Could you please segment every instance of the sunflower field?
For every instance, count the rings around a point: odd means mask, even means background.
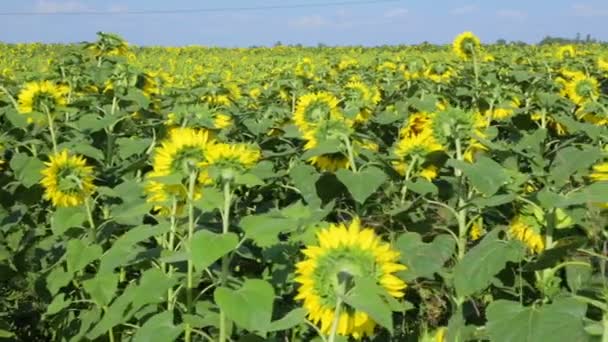
[[[136,47],[114,34],[99,33],[96,42],[66,45],[0,44],[0,341],[323,341],[608,341],[608,46],[597,44],[539,46],[483,45],[473,33],[464,32],[450,46],[322,47],[287,47],[232,49],[197,47]]]

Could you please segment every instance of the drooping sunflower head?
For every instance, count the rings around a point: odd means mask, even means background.
[[[304,132],[316,126],[320,123],[327,120],[335,120],[344,119],[344,116],[339,107],[338,108],[339,101],[333,94],[326,92],[319,92],[304,95],[299,98],[294,115],[294,122],[301,132]]]
[[[350,224],[331,224],[317,233],[318,244],[308,246],[302,251],[306,259],[296,264],[296,276],[295,281],[300,284],[296,298],[303,301],[303,306],[308,312],[309,319],[315,324],[319,325],[322,332],[327,334],[331,328],[335,313],[337,298],[349,290],[350,282],[359,278],[373,279],[391,296],[398,298],[403,297],[406,284],[393,273],[405,270],[405,266],[399,263],[399,252],[395,251],[388,243],[384,242],[369,228],[362,227],[359,219],[355,218]],[[376,324],[368,314],[346,305],[340,313],[337,334],[344,336],[351,336],[357,339],[372,335]]]
[[[461,58],[466,60],[471,59],[473,55],[477,54],[480,49],[481,45],[479,38],[471,32],[467,31],[460,34],[455,38],[452,45],[453,49],[457,56]]]
[[[576,104],[581,105],[588,101],[595,101],[599,96],[599,82],[593,77],[582,75],[578,75],[574,77],[566,84],[565,91],[568,97]]]
[[[427,67],[424,73],[425,77],[435,82],[440,83],[444,83],[449,81],[454,75],[453,69],[449,66],[443,63],[435,62]]]
[[[535,217],[526,215],[517,215],[511,222],[508,230],[508,234],[511,238],[516,239],[524,243],[530,251],[537,254],[545,250],[544,238],[541,233],[541,228]]]
[[[435,114],[431,123],[434,137],[442,146],[452,146],[458,139],[462,143],[470,140],[473,136],[476,129],[476,123],[475,116],[472,112],[467,112],[457,108],[449,108]]]
[[[34,111],[43,113],[46,109],[50,111],[59,106],[65,106],[67,103],[67,96],[70,88],[64,85],[59,85],[50,81],[39,81],[37,82],[31,82],[27,83],[18,95],[18,109],[20,113],[25,114],[30,113]]]
[[[232,178],[235,172],[244,172],[254,167],[261,158],[261,152],[258,147],[250,144],[235,143],[231,144],[225,143],[217,143],[207,151],[206,160],[199,165],[206,167],[211,167],[220,172],[222,177],[226,178],[227,177]]]
[[[40,183],[45,189],[44,195],[45,199],[50,200],[55,207],[71,207],[80,205],[84,202],[86,198],[92,194],[95,188],[93,183],[94,179],[93,170],[92,166],[87,166],[85,159],[81,156],[70,154],[65,150],[57,154],[51,156],[49,162],[45,163],[46,168],[42,170],[43,177]]]
[[[559,47],[556,53],[557,58],[561,60],[572,58],[576,57],[576,51],[574,46],[572,45],[564,45],[560,47]]]
[[[206,155],[209,148],[214,142],[209,131],[204,129],[182,128],[175,128],[170,131],[168,138],[162,142],[160,147],[156,148],[154,156],[153,167],[158,176],[181,175],[184,179],[194,170],[200,171],[200,163],[205,161]]]
[[[360,81],[351,80],[344,87],[346,100],[360,109],[353,120],[357,123],[362,123],[368,121],[371,116],[373,108],[381,101],[381,94],[377,87],[371,87]]]

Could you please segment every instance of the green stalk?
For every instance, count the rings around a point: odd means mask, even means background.
[[[222,222],[222,233],[226,235],[229,231],[230,216],[231,196],[232,194],[229,180],[224,180],[223,190],[224,198],[224,204],[222,212],[221,210]],[[219,342],[225,342],[227,339],[227,327],[226,316],[224,310],[220,308],[220,320],[219,324],[220,328]],[[229,268],[229,260],[228,255],[224,255],[221,260],[221,272],[219,285],[221,286],[225,284],[227,280],[228,276]]]
[[[344,136],[343,139],[346,145],[349,161],[351,168],[354,173],[358,172],[355,160],[354,152],[348,136]]]
[[[337,296],[335,312],[334,313],[334,320],[333,320],[331,329],[327,341],[330,342],[334,342],[337,334],[342,307],[342,298],[341,296]]]
[[[89,237],[89,238],[92,244],[96,241],[96,228],[92,214],[92,209],[90,203],[90,196],[87,196],[84,202],[88,221],[90,226]]]
[[[175,241],[176,229],[177,224],[176,223],[177,201],[175,197],[173,197],[172,202],[171,214],[170,219],[170,229],[168,241],[168,245],[167,247],[170,252],[174,250]],[[174,309],[172,297],[173,297],[173,288],[169,288],[167,291],[167,310],[172,311]],[[170,278],[173,272],[173,268],[171,265],[167,265],[167,273]]]
[[[463,195],[463,189],[464,185],[461,170],[455,168],[455,175],[459,180],[458,197],[457,206],[458,212],[457,210],[458,235],[459,239],[458,248],[458,259],[460,260],[464,257],[465,253],[466,246],[467,240],[467,234],[468,228],[466,222],[467,209],[464,208],[465,202]],[[456,157],[458,161],[464,161],[462,149],[461,142],[458,137],[455,142],[456,148]]]
[[[417,161],[417,156],[414,156],[407,169],[405,175],[405,181],[401,191],[401,203],[404,204],[408,190],[406,182],[409,181],[410,177],[411,177],[411,173],[416,165],[418,160]]]
[[[193,272],[192,250],[191,245],[194,232],[194,193],[197,176],[197,172],[193,170],[190,173],[188,185],[188,232],[186,245],[188,253],[187,270],[187,283],[186,287],[187,307],[187,313],[191,315],[193,304]],[[192,326],[187,323],[184,325],[185,333],[184,341],[188,342],[192,341],[191,340]]]
[[[51,137],[53,148],[54,155],[58,153],[56,136],[55,133],[53,119],[51,115],[50,111],[48,107],[44,106],[44,110],[46,114],[49,126],[49,129]]]
[[[608,342],[608,313],[604,313],[603,320],[603,327],[602,342]]]

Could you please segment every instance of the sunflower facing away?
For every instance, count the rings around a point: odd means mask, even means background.
[[[542,252],[545,248],[544,239],[540,232],[540,228],[538,224],[536,224],[534,217],[518,215],[511,222],[508,230],[508,234],[511,238],[519,240],[525,244],[530,251],[537,254]]]
[[[58,85],[50,81],[39,81],[37,82],[31,82],[27,83],[18,95],[18,111],[23,114],[30,113],[34,111],[40,112],[44,112],[44,106],[50,110],[58,106],[65,106],[67,103],[67,95],[69,91],[69,87],[62,85]]]
[[[94,176],[92,167],[86,165],[85,159],[81,156],[75,155],[71,155],[65,150],[50,157],[50,161],[45,163],[46,167],[42,172],[43,177],[40,183],[45,188],[44,198],[51,201],[54,206],[59,207],[72,207],[80,205],[84,202],[86,198],[92,194],[95,188],[93,184]]]
[[[343,114],[338,106],[339,101],[333,94],[326,92],[319,92],[304,95],[299,98],[294,115],[294,122],[301,132],[304,132],[318,125],[321,121],[337,119],[345,119]]]
[[[218,143],[207,151],[206,160],[199,165],[206,167],[213,166],[222,169],[230,169],[239,172],[245,171],[254,167],[261,157],[261,152],[256,146],[247,144],[238,144]]]
[[[472,33],[467,31],[460,34],[454,39],[453,44],[453,51],[461,58],[467,60],[472,58],[480,49],[481,44],[479,38]]]
[[[339,280],[344,276],[373,278],[390,295],[396,298],[403,298],[406,285],[400,278],[396,277],[393,273],[407,269],[404,265],[398,263],[399,253],[375,234],[372,229],[361,227],[360,219],[356,218],[349,224],[332,224],[317,233],[318,244],[308,246],[302,251],[306,258],[302,261],[296,264],[296,276],[295,281],[300,284],[296,298],[303,301],[303,306],[308,312],[309,319],[315,324],[319,325],[322,332],[328,334],[331,328],[336,310],[336,304],[342,285]],[[339,317],[337,333],[343,336],[351,336],[357,339],[372,335],[376,324],[368,314],[344,304]]]
[[[148,202],[158,204],[155,208],[162,214],[169,214],[172,209],[171,203],[175,200],[179,212],[187,199],[187,192],[184,183],[172,184],[162,182],[157,178],[180,174],[182,180],[187,178],[191,171],[198,171],[197,184],[195,190],[195,197],[200,197],[201,186],[211,183],[208,174],[198,166],[204,161],[209,147],[213,141],[208,131],[189,128],[176,128],[171,130],[167,139],[155,150],[153,164],[153,171],[147,174],[147,182],[145,188]]]
[[[599,82],[595,78],[580,74],[573,77],[565,86],[565,92],[568,97],[576,104],[581,105],[588,101],[594,101],[598,99],[599,93]]]

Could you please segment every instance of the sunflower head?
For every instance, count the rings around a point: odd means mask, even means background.
[[[67,105],[67,96],[69,92],[69,87],[63,85],[59,85],[50,81],[28,82],[18,95],[18,109],[20,113],[25,114],[33,112],[39,112],[43,113],[47,110],[52,111],[57,107]]]
[[[357,106],[359,110],[354,119],[355,123],[362,123],[368,121],[371,116],[373,108],[380,102],[381,98],[380,91],[375,87],[370,87],[360,81],[351,80],[344,86],[345,96],[348,102]]]
[[[510,224],[508,230],[508,234],[512,239],[516,239],[524,243],[530,251],[536,254],[540,253],[545,250],[544,238],[541,233],[541,228],[534,216],[520,214],[513,219]]]
[[[574,46],[572,45],[564,45],[560,47],[559,47],[556,53],[557,58],[561,60],[573,58],[576,56],[576,51]]]
[[[332,147],[331,151],[324,151],[323,153],[312,156],[307,160],[312,164],[324,171],[333,172],[343,168],[348,168],[350,164],[344,140],[351,135],[351,128],[343,120],[332,120],[328,121],[324,121],[315,128],[309,130],[304,133],[304,138],[306,142],[304,149],[308,151],[318,148],[322,145],[326,147]]]
[[[294,124],[303,132],[315,127],[320,123],[329,120],[345,119],[343,114],[338,106],[339,101],[333,94],[326,92],[319,92],[304,95],[299,98],[294,115]]]
[[[473,137],[476,130],[476,119],[474,114],[455,108],[449,108],[435,114],[431,123],[434,136],[438,143],[444,146],[450,146],[458,139],[462,142],[468,141]]]
[[[334,320],[337,298],[347,292],[352,285],[352,281],[358,278],[366,278],[375,280],[378,285],[385,289],[388,294],[396,298],[403,297],[406,284],[393,273],[405,270],[405,266],[399,263],[399,252],[395,251],[389,244],[384,242],[369,228],[362,227],[359,219],[355,218],[350,224],[331,224],[317,233],[318,244],[308,246],[302,251],[306,259],[296,264],[296,276],[295,281],[300,284],[296,298],[303,301],[303,306],[308,312],[308,316],[311,321],[320,326],[322,333],[328,333]],[[376,324],[368,314],[346,305],[339,315],[337,334],[344,336],[351,336],[357,339],[372,335]]]
[[[490,110],[488,109],[485,113],[486,117],[488,117],[492,120],[496,120],[500,121],[508,119],[512,117],[517,109],[520,107],[521,103],[517,97],[514,97],[509,100],[500,103]]]
[[[92,167],[87,165],[85,159],[81,156],[69,154],[66,150],[51,156],[49,162],[45,163],[46,167],[42,172],[43,177],[41,183],[45,190],[44,195],[45,199],[50,200],[55,207],[71,207],[80,205],[84,202],[86,198],[92,194],[95,188],[93,184],[94,176]]]
[[[591,180],[596,182],[601,181],[608,181],[608,162],[602,162],[604,163],[600,163],[593,166],[592,172],[590,175]]]
[[[252,145],[237,143],[233,144],[221,143],[216,143],[207,152],[205,161],[200,164],[201,166],[213,168],[224,180],[231,180],[235,175],[235,174],[244,172],[254,167],[261,158],[261,153],[258,147]]]
[[[209,131],[203,129],[183,128],[173,128],[169,133],[168,137],[155,151],[153,163],[153,167],[158,176],[180,175],[185,179],[194,171],[200,171],[200,163],[205,161],[206,154],[209,148],[213,143],[212,137]]]
[[[454,72],[452,68],[446,64],[442,63],[435,62],[428,66],[424,72],[425,77],[437,83],[443,83],[447,82],[454,76]]]
[[[480,50],[481,44],[479,38],[471,32],[467,31],[460,34],[455,38],[452,45],[453,49],[457,56],[463,59],[467,60],[472,58]]]
[[[568,97],[576,104],[581,105],[589,101],[595,101],[599,96],[599,82],[594,78],[589,76],[581,75],[575,75],[570,81],[566,83],[565,90]]]

